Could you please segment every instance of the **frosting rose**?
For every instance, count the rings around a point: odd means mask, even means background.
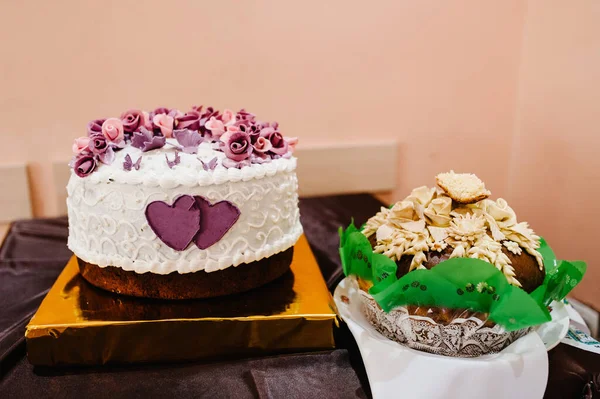
[[[108,143],[106,139],[103,135],[98,134],[94,134],[90,139],[88,146],[92,153],[96,154],[100,154],[105,153],[108,147]]]
[[[83,150],[87,149],[90,141],[90,137],[80,137],[76,139],[75,139],[73,143],[72,148],[74,154],[78,154],[82,152]]]
[[[102,131],[102,126],[104,122],[107,119],[96,119],[98,120],[93,120],[88,123],[87,128],[87,132],[90,136],[95,133],[101,133]]]
[[[172,137],[173,130],[174,124],[174,118],[167,114],[162,113],[154,115],[152,122],[153,122],[154,126],[158,128],[164,136],[168,138]]]
[[[153,116],[161,114],[166,114],[176,119],[184,115],[182,112],[176,109],[169,109],[165,107],[159,107],[152,111],[149,116],[149,120],[153,120]]]
[[[124,132],[128,133],[132,133],[137,130],[141,127],[146,127],[146,122],[144,113],[140,110],[131,109],[125,112],[121,115],[121,119],[124,128]]]
[[[74,171],[78,177],[85,177],[92,173],[96,169],[97,163],[96,159],[93,155],[88,153],[84,153],[79,155],[75,160],[73,167]]]
[[[197,111],[193,110],[188,112],[184,115],[177,118],[176,121],[176,126],[179,130],[183,129],[196,130],[200,130],[200,124],[201,114]]]
[[[272,149],[272,145],[270,141],[267,138],[263,137],[258,137],[253,145],[254,151],[256,151],[260,153],[264,153]]]
[[[124,137],[124,126],[120,119],[116,118],[109,118],[104,121],[101,128],[101,133],[107,140],[111,142],[118,143],[122,141]]]
[[[214,118],[220,119],[219,111],[214,109],[213,107],[207,107],[205,111],[201,113],[201,117],[199,123],[199,131],[203,134],[207,132],[205,125],[211,117],[216,117]]]
[[[219,139],[225,132],[226,127],[223,121],[219,120],[213,116],[206,122],[205,127],[206,129],[210,131],[212,136],[217,139]]]
[[[164,107],[159,107],[157,108],[151,112],[151,114],[152,116],[160,114],[169,114],[170,110],[168,108]]]
[[[288,150],[288,143],[284,140],[283,136],[272,127],[268,127],[261,130],[260,136],[265,138],[269,140],[272,145],[271,152],[277,155],[284,155]]]
[[[149,113],[145,111],[142,111],[142,113],[144,117],[144,127],[147,129],[151,130],[152,128],[152,120]]]
[[[232,160],[238,162],[242,161],[248,158],[252,151],[252,146],[250,140],[249,134],[240,131],[232,134],[229,136],[227,142],[224,143],[224,151],[227,157]]]
[[[239,132],[242,132],[238,126],[234,125],[230,126],[227,126],[226,129],[225,133],[222,134],[219,138],[220,141],[224,143],[228,142],[228,141],[232,134]]]
[[[236,115],[231,110],[227,109],[226,108],[223,112],[222,117],[221,116],[222,121],[225,126],[232,125],[236,122]]]
[[[292,137],[290,138],[285,139],[287,140],[289,150],[292,154],[295,150],[298,142],[298,138],[296,137]]]
[[[236,118],[239,121],[254,121],[255,119],[255,115],[249,112],[244,109],[242,109],[236,113]]]

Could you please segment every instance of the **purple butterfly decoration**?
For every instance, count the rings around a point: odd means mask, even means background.
[[[131,171],[133,167],[135,170],[139,170],[141,162],[142,157],[141,155],[135,163],[132,162],[132,159],[129,154],[126,154],[125,159],[123,166],[124,170],[129,171]]]
[[[167,154],[165,154],[165,158],[168,165],[171,170],[175,165],[176,165],[180,163],[180,158],[179,153],[176,149],[175,151],[175,156],[173,161],[170,161],[167,156]]]
[[[198,132],[187,129],[181,129],[179,130],[173,130],[173,137],[175,137],[181,147],[182,151],[186,153],[193,154],[197,152],[199,145],[205,140]]]
[[[213,170],[216,168],[217,164],[217,157],[215,157],[205,164],[205,162],[201,160],[202,165],[204,170],[207,171]]]
[[[155,149],[162,148],[166,142],[166,138],[163,136],[155,136],[152,132],[142,126],[139,131],[134,132],[132,138],[131,145],[145,152]]]

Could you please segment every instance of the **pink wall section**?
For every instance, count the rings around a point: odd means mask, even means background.
[[[161,105],[184,108],[201,103],[236,109],[244,106],[264,117],[278,120],[287,135],[301,137],[301,145],[343,142],[361,143],[372,138],[398,138],[401,165],[396,197],[404,196],[415,186],[433,183],[434,174],[450,169],[478,173],[496,196],[506,197],[520,216],[551,241],[561,257],[594,259],[592,228],[600,222],[594,206],[599,193],[598,121],[600,98],[600,5],[597,1],[523,0],[485,1],[465,0],[425,1],[385,0],[371,4],[340,0],[321,2],[232,1],[202,2],[123,1],[71,2],[3,2],[0,6],[3,22],[0,26],[0,136],[0,163],[30,162],[35,212],[38,217],[56,212],[50,163],[69,158],[72,138],[84,134],[88,119],[116,115],[130,107],[152,108]],[[576,294],[600,308],[599,273],[590,261],[590,274]]]
[[[433,182],[434,173],[451,167],[479,172],[499,193],[505,189],[505,160],[508,155],[515,106],[517,70],[524,8],[522,1],[483,2],[462,0],[436,1],[380,1],[377,5],[339,0],[309,3],[268,1],[166,2],[154,0],[143,3],[130,1],[82,2],[3,2],[0,37],[20,39],[1,41],[0,85],[3,95],[0,109],[1,133],[6,143],[0,147],[0,159],[6,163],[26,160],[33,163],[34,203],[37,216],[52,214],[55,208],[49,161],[68,159],[73,138],[83,134],[87,120],[117,114],[130,107],[152,108],[161,105],[185,108],[202,102],[235,109],[245,106],[260,116],[277,119],[287,135],[301,137],[301,145],[328,142],[360,142],[373,138],[397,137],[402,144],[399,192],[404,193],[415,185]],[[486,150],[472,152],[478,145]]]
[[[600,268],[596,259],[598,255],[597,228],[600,224],[600,213],[596,211],[600,190],[600,26],[600,2],[594,0],[571,2],[540,0],[528,1],[527,21],[525,26],[518,103],[518,114],[509,174],[509,188],[506,197],[523,220],[528,220],[538,233],[548,239],[558,256],[568,259],[583,259],[588,261],[588,275],[574,293],[578,298],[600,309]]]

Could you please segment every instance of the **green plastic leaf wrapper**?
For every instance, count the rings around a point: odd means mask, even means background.
[[[530,294],[517,287],[510,285],[503,274],[493,265],[480,259],[456,258],[445,260],[429,270],[423,269],[411,271],[399,279],[396,278],[397,267],[394,261],[381,254],[374,254],[368,239],[352,224],[346,230],[340,229],[340,253],[346,276],[355,275],[374,283],[369,292],[382,309],[387,312],[398,306],[410,305],[443,307],[451,309],[465,309],[489,314],[489,318],[509,331],[525,328],[543,323],[551,320],[547,307],[553,300],[561,300],[574,288],[584,275],[586,266],[583,262],[569,262],[556,259],[553,251],[543,239],[539,251],[543,258],[546,271],[546,276],[543,284]]]
[[[379,283],[388,284],[395,280],[397,266],[394,261],[383,255],[374,253],[368,239],[352,224],[345,230],[339,228],[340,240],[340,246],[339,250],[343,268],[345,275],[355,275],[374,283]]]
[[[371,246],[367,238],[352,224],[345,230],[339,228],[340,240],[340,246],[339,250],[342,264],[345,275],[355,275],[364,278],[368,280],[372,280],[372,263],[371,259],[373,254]]]

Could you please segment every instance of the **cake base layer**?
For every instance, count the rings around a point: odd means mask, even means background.
[[[244,292],[268,283],[283,275],[289,269],[293,256],[293,246],[288,249],[265,259],[234,267],[230,267],[223,270],[208,273],[204,271],[182,274],[175,272],[164,275],[149,273],[138,274],[138,273],[111,266],[103,267],[88,263],[78,258],[79,269],[83,278],[96,287],[119,294],[138,297],[162,299],[187,299],[216,297]]]

